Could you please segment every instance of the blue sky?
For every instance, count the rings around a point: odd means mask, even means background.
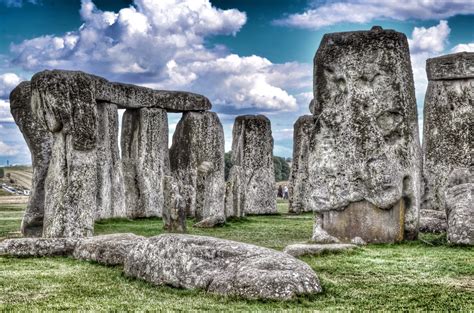
[[[237,114],[265,114],[270,118],[275,142],[274,154],[282,156],[292,156],[292,125],[299,115],[309,114],[308,105],[312,97],[312,60],[323,34],[330,32],[370,29],[373,24],[405,33],[409,39],[416,89],[419,115],[421,123],[424,94],[426,87],[425,60],[430,57],[461,51],[474,51],[474,0],[411,0],[401,6],[399,0],[260,0],[130,0],[67,0],[0,0],[0,163],[30,163],[30,158],[25,143],[9,112],[8,94],[21,80],[27,80],[37,71],[54,68],[82,70],[100,75],[112,80],[137,84],[159,89],[188,90],[206,95],[213,102],[213,110],[219,113],[226,134],[226,150],[230,150],[232,123]],[[170,137],[179,118],[179,114],[170,114]]]

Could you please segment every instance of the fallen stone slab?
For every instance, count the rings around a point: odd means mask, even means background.
[[[138,243],[129,254],[125,262],[125,275],[143,279],[155,285],[170,285],[176,287],[190,289],[203,289],[209,292],[224,295],[233,295],[251,299],[275,299],[280,300],[292,298],[297,295],[319,293],[322,289],[316,274],[307,264],[287,254],[249,244],[209,237],[178,234],[163,234]]]
[[[16,257],[33,257],[56,256],[64,256],[71,255],[74,250],[78,240],[73,238],[18,238],[16,239],[8,239],[0,242],[0,256],[6,255]]]
[[[134,246],[146,238],[144,237],[129,233],[125,233],[123,234],[115,234],[96,236],[84,239],[77,244],[73,252],[73,258],[82,260],[93,261],[106,265],[123,265],[127,255]]]
[[[217,226],[221,226],[225,224],[225,217],[221,216],[211,217],[213,216],[206,218],[194,224],[193,227],[202,228],[212,228]]]
[[[301,243],[303,244],[295,244],[286,246],[283,252],[296,257],[307,255],[320,255],[326,253],[331,253],[356,249],[358,245],[350,244],[307,244]]]

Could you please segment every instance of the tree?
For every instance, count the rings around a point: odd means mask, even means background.
[[[0,168],[0,178],[3,178],[4,176],[4,168]]]
[[[232,166],[233,165],[231,159],[231,151],[227,152],[226,152],[224,156],[225,164],[225,179],[227,182],[230,170],[230,169]]]
[[[277,182],[280,181],[287,181],[289,177],[290,172],[290,168],[288,164],[284,158],[276,156],[274,156],[273,159],[274,165],[275,179]]]

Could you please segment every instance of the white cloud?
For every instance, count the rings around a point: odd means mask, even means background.
[[[437,26],[427,28],[423,27],[415,27],[412,33],[412,38],[408,40],[409,42],[411,53],[434,52],[440,53],[445,49],[445,45],[450,31],[447,21],[441,20]]]
[[[440,55],[445,50],[450,30],[448,23],[442,19],[438,25],[427,28],[423,27],[415,27],[410,38],[408,39],[410,47],[411,59],[417,96],[417,98],[421,101],[425,93],[427,86],[427,80],[425,66],[426,68],[426,59]]]
[[[416,19],[427,20],[447,18],[459,14],[470,14],[474,13],[474,1],[470,0],[415,0],[405,1],[402,3],[398,0],[356,0],[348,2],[338,1],[328,1],[320,5],[322,1],[314,1],[304,13],[291,14],[281,19],[274,21],[274,24],[302,28],[315,29],[340,23],[366,23],[376,19],[401,20]]]
[[[297,101],[286,89],[312,85],[310,80],[304,81],[299,63],[274,64],[265,58],[253,55],[244,57],[229,53],[223,46],[209,47],[205,45],[207,37],[215,35],[232,35],[238,32],[246,21],[246,14],[235,9],[223,10],[213,7],[209,0],[168,0],[164,1],[144,0],[134,0],[134,6],[122,9],[118,13],[99,11],[90,0],[83,0],[80,12],[84,24],[77,30],[69,32],[61,36],[45,36],[34,38],[12,46],[12,51],[16,56],[14,62],[27,70],[35,71],[47,68],[78,69],[104,76],[110,79],[159,88],[187,90],[207,95],[214,104],[239,108],[254,108],[262,110],[286,110],[293,111],[297,109]]]
[[[13,156],[18,154],[19,152],[18,148],[11,146],[7,144],[2,141],[0,141],[0,156]]]
[[[474,52],[474,43],[469,43],[465,44],[459,44],[452,48],[451,51],[452,53],[465,52]]]
[[[8,98],[10,93],[12,89],[16,87],[22,80],[19,76],[13,73],[3,73],[5,74],[0,74],[0,99],[4,99]]]
[[[0,122],[12,122],[14,121],[13,117],[10,112],[10,106],[9,101],[7,101],[0,99]]]

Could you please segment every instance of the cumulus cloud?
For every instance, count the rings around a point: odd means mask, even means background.
[[[19,152],[18,148],[15,147],[7,144],[2,141],[0,141],[0,156],[14,156],[18,154]]]
[[[283,18],[274,21],[275,24],[280,25],[300,28],[317,29],[339,23],[366,23],[376,19],[398,20],[403,21],[411,19],[431,20],[432,19],[442,19],[461,14],[470,14],[474,13],[474,1],[470,0],[458,0],[454,1],[438,0],[416,0],[406,1],[402,3],[398,0],[356,0],[349,2],[345,2],[340,1],[329,1],[321,3],[321,1],[313,1],[305,12],[301,13],[291,14]]]
[[[4,99],[8,98],[10,93],[12,89],[16,87],[22,80],[19,76],[14,73],[3,73],[5,74],[0,74],[0,99]]]
[[[0,99],[0,122],[13,122],[14,120],[10,112],[10,106],[9,101],[4,100]]]
[[[442,19],[439,24],[428,28],[422,27],[415,27],[410,38],[408,40],[410,47],[412,65],[417,96],[419,100],[425,93],[427,86],[427,80],[425,66],[426,68],[426,59],[440,55],[446,48],[448,37],[450,33],[450,28],[447,22]]]
[[[83,0],[80,12],[83,24],[80,28],[60,36],[43,36],[27,40],[10,48],[15,56],[14,62],[27,70],[35,71],[47,68],[78,69],[104,76],[110,79],[143,85],[155,88],[178,89],[202,93],[209,97],[214,104],[239,108],[254,108],[264,110],[297,110],[297,100],[285,89],[295,87],[299,83],[303,86],[311,86],[311,80],[303,84],[299,65],[295,63],[281,64],[274,64],[265,58],[253,55],[244,57],[229,53],[225,47],[221,46],[210,47],[206,46],[206,38],[216,35],[235,35],[246,22],[246,14],[235,9],[223,10],[213,7],[209,0],[169,0],[165,1],[143,0],[135,0],[133,5],[116,12],[99,11],[91,0]],[[301,78],[289,84],[289,77]]]
[[[410,49],[412,53],[432,52],[441,52],[445,49],[445,45],[449,34],[450,33],[450,29],[446,20],[441,20],[437,26],[427,28],[423,27],[415,27],[412,33],[412,38],[407,41],[409,41]]]
[[[474,43],[469,43],[465,44],[459,44],[452,48],[451,51],[452,53],[465,52],[474,52]]]

